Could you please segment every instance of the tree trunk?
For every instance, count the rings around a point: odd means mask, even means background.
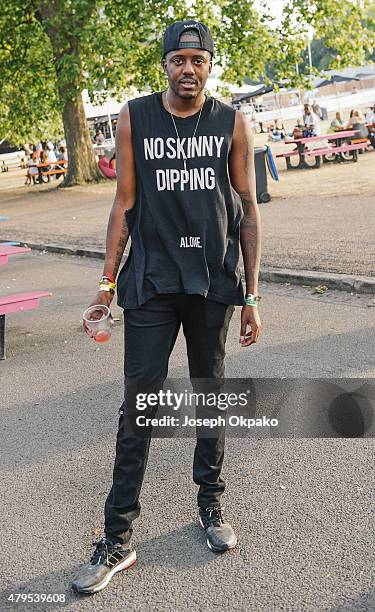
[[[77,29],[78,24],[74,19],[74,11],[70,12],[67,8],[70,3],[63,3],[59,0],[45,0],[39,4],[35,13],[36,17],[50,40],[54,56],[56,74],[60,98],[63,106],[63,121],[69,161],[68,171],[62,184],[63,187],[99,180],[102,176],[98,169],[85,115],[81,91],[82,74],[81,51],[76,33],[66,36],[66,24],[71,23],[71,30]],[[92,8],[87,12],[88,17],[91,11],[95,9],[95,2],[92,2]],[[67,57],[69,58],[68,66],[61,60]],[[59,26],[61,21],[65,24],[65,28],[61,30]],[[85,19],[79,25],[83,27]]]
[[[63,187],[86,183],[100,179],[101,175],[99,171],[94,152],[85,115],[83,102],[81,94],[78,94],[75,100],[71,101],[65,101],[63,111],[63,120],[65,136],[67,145],[69,162],[68,167],[68,171],[62,184]]]

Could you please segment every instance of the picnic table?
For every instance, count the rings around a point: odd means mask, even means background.
[[[21,254],[30,252],[32,250],[31,249],[27,247],[12,246],[2,245],[4,246],[0,246],[0,266],[8,263],[8,260],[9,256]]]
[[[0,360],[4,360],[6,356],[5,345],[6,325],[6,316],[13,313],[33,310],[39,307],[40,299],[42,298],[51,296],[52,294],[46,291],[33,291],[31,292],[21,293],[10,295],[0,296]],[[9,256],[31,252],[30,248],[26,247],[8,246],[0,245],[0,266],[5,265],[8,261]]]
[[[287,169],[296,168],[300,169],[316,167],[320,168],[322,157],[326,161],[331,161],[340,162],[349,160],[358,161],[358,150],[364,150],[367,146],[367,142],[360,142],[353,144],[347,142],[347,138],[355,138],[357,131],[351,130],[342,130],[334,133],[296,139],[291,139],[285,140],[285,144],[293,144],[297,145],[296,149],[285,153],[278,154],[277,157],[283,157],[286,159]],[[334,145],[332,146],[322,143],[322,147],[312,148],[307,146],[321,141],[328,141]],[[298,164],[293,166],[290,159],[293,156],[298,156]],[[314,158],[314,163],[312,166],[308,158]]]
[[[56,176],[67,173],[67,168],[68,160],[59,160],[54,162],[52,161],[37,164],[36,166],[38,170],[38,176],[36,180],[38,183],[49,182],[52,174]],[[56,166],[63,166],[59,167]]]

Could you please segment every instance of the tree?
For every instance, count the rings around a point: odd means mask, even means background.
[[[26,14],[19,14],[15,6],[3,5],[0,12],[0,65],[1,77],[0,112],[1,138],[7,137],[18,143],[23,143],[28,139],[39,140],[41,136],[58,137],[63,135],[60,102],[55,89],[55,77],[53,65],[48,46],[44,44],[35,44],[35,35],[31,18]]]
[[[324,43],[322,39],[318,39],[314,38],[311,42],[311,54],[313,67],[320,71],[328,70],[338,53],[337,49],[328,48]],[[299,68],[302,73],[309,73],[309,61],[307,48],[301,53],[301,61],[299,65]]]
[[[370,28],[365,19],[370,13],[373,6],[373,0],[288,0],[284,10],[283,27],[295,28],[299,31],[301,43],[305,35],[304,48],[312,32],[319,43],[329,51],[334,50],[325,68],[338,68],[346,66],[358,66],[364,63],[367,54],[373,51],[375,44],[374,29]],[[342,59],[337,61],[337,55]]]
[[[272,62],[276,76],[294,78],[296,65],[306,44],[306,31],[310,24],[327,45],[338,49],[343,59],[341,65],[359,59],[370,45],[363,22],[355,10],[367,0],[342,3],[338,0],[289,0],[284,13],[284,19],[281,27],[273,27],[270,12],[256,10],[254,0],[216,0],[215,5],[209,0],[175,0],[173,4],[158,0],[29,0],[0,0],[0,70],[3,86],[0,92],[0,114],[6,138],[21,140],[48,122],[58,132],[62,121],[69,154],[69,169],[64,184],[70,185],[93,180],[97,177],[97,169],[84,112],[81,92],[87,88],[92,99],[100,99],[106,95],[114,95],[121,99],[131,88],[143,91],[165,87],[165,78],[160,67],[162,31],[173,21],[195,16],[210,26],[217,44],[215,62],[223,67],[222,78],[230,82],[242,82],[245,76],[256,79],[266,74],[266,66]],[[340,33],[334,31],[329,21],[333,14],[340,22]],[[347,12],[339,4],[354,5]],[[344,44],[349,31],[352,36],[350,44]]]

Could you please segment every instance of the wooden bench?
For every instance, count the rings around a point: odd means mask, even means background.
[[[369,152],[371,149],[371,142],[369,138],[367,137],[363,138],[352,139],[349,144],[364,144],[364,149],[368,150]]]
[[[335,156],[335,162],[337,154],[349,152],[353,152],[352,160],[356,162],[358,159],[358,151],[366,149],[367,145],[367,142],[360,142],[355,144],[347,144],[337,147],[322,147],[305,151],[304,156],[307,157],[316,157],[315,166],[320,167],[321,162],[320,157]],[[288,152],[277,154],[276,157],[279,158],[284,157],[286,160],[287,168],[289,169],[293,168],[290,162],[290,157],[299,155],[299,150],[293,150]],[[326,158],[325,161],[329,161]]]
[[[32,292],[22,293],[0,297],[0,360],[4,360],[6,358],[5,349],[5,316],[12,313],[32,310],[38,308],[40,298],[47,297],[53,295],[49,292],[43,291],[36,291]]]
[[[48,176],[48,177],[52,175],[64,174],[67,172],[67,168],[63,168],[65,169],[59,169],[51,170],[44,172],[42,171],[43,176]]]
[[[39,172],[37,179],[37,181],[39,177],[43,182],[49,182],[52,175],[58,175],[67,173],[67,167],[61,168],[56,168],[48,170],[43,171],[43,167],[47,168],[53,166],[58,166],[68,164],[68,160],[61,160],[54,162],[48,162],[40,164],[36,164]],[[44,181],[44,177],[47,177],[47,181]]]

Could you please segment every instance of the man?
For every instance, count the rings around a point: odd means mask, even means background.
[[[241,305],[240,345],[246,348],[257,341],[261,326],[257,306],[258,279],[260,258],[260,223],[256,197],[252,132],[243,114],[204,94],[204,87],[212,68],[213,42],[208,28],[195,20],[173,23],[165,32],[162,64],[168,83],[168,90],[130,101],[121,111],[116,134],[117,191],[108,226],[104,272],[94,304],[111,305],[116,276],[129,235],[132,239],[131,250],[118,278],[118,304],[124,308],[125,347],[125,397],[120,413],[112,487],[105,504],[105,537],[100,540],[90,562],[82,568],[72,585],[75,590],[91,594],[104,588],[115,573],[132,565],[136,559],[135,551],[129,547],[133,522],[140,514],[139,497],[149,451],[151,428],[143,436],[135,436],[132,429],[136,412],[135,397],[141,380],[145,391],[160,389],[167,376],[169,359],[181,324],[186,338],[190,377],[196,386],[203,380],[219,389],[224,376],[225,343],[229,324],[235,305]],[[193,478],[198,487],[199,523],[205,531],[208,546],[216,553],[233,548],[237,542],[233,529],[222,517],[220,501],[225,485],[220,475],[224,456],[225,429],[221,427],[216,437],[198,437],[194,455]],[[245,297],[238,267],[239,245],[243,254],[246,288]]]
[[[303,137],[316,136],[320,135],[321,131],[320,126],[320,121],[318,116],[314,113],[312,109],[312,105],[308,103],[304,103],[304,110],[303,121],[305,128],[303,133]]]
[[[336,112],[335,118],[331,121],[330,126],[330,130],[328,131],[341,131],[345,129],[345,125],[342,114],[339,110],[338,112]]]

